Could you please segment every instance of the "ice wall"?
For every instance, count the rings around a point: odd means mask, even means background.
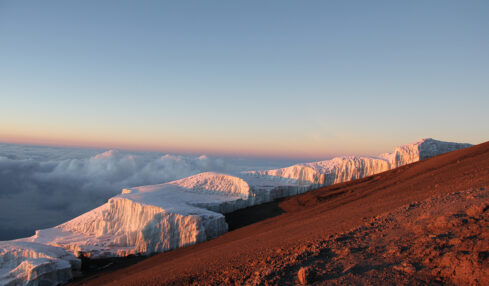
[[[465,143],[460,143],[448,142],[440,141],[429,138],[423,139],[415,143],[401,146],[395,148],[394,152],[382,154],[378,157],[388,160],[392,168],[398,167],[404,165],[445,153],[472,146],[471,144]]]
[[[8,241],[6,242],[0,242],[0,285],[6,285],[10,286],[19,285],[56,285],[64,283],[73,278],[73,272],[81,269],[81,262],[73,255],[61,248],[36,243],[17,241]]]
[[[335,184],[365,177],[382,172],[404,165],[448,152],[464,148],[471,146],[471,144],[463,143],[444,142],[432,139],[423,139],[418,142],[397,147],[392,153],[386,153],[370,157],[357,156],[337,157],[330,160],[300,164],[280,169],[248,172],[258,177],[264,177],[276,181],[296,182],[302,185],[310,184],[316,186],[321,186]]]
[[[239,209],[307,191],[310,187],[271,181],[264,178],[255,179],[245,174],[240,177],[209,172],[199,174],[179,180],[163,184],[124,189],[121,194],[112,198],[105,204],[74,219],[55,227],[36,231],[36,235],[21,240],[61,247],[77,255],[95,258],[101,257],[124,256],[132,254],[152,254],[182,247],[211,239],[227,232],[227,225],[223,214]]]
[[[105,204],[76,218],[56,227],[37,231],[35,235],[23,240],[62,247],[77,255],[82,254],[89,257],[126,256],[130,254],[150,254],[165,251],[208,240],[218,236],[227,231],[227,226],[224,216],[220,213],[209,209],[221,210],[220,205],[231,205],[240,201],[246,202],[248,197],[252,194],[247,183],[239,178],[224,174],[208,173],[203,173],[183,179],[163,184],[124,189],[121,194],[112,198]]]

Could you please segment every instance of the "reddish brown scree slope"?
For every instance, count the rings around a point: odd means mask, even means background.
[[[343,232],[362,225],[366,218],[373,217],[400,207],[409,203],[426,199],[433,196],[458,191],[489,186],[489,141],[482,144],[442,155],[363,179],[322,188],[297,196],[286,199],[278,205],[286,212],[279,216],[235,230],[211,241],[155,256],[135,265],[109,273],[100,274],[77,283],[92,285],[110,284],[123,285],[210,284],[240,284],[254,274],[264,262],[279,259],[277,253],[286,253],[304,242],[327,238],[336,233]]]

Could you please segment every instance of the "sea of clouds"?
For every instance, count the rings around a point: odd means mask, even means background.
[[[167,182],[202,172],[209,171],[232,173],[249,170],[276,168],[290,165],[297,162],[282,160],[275,160],[182,155],[147,152],[133,152],[113,150],[102,150],[33,146],[0,143],[0,240],[6,240],[33,235],[35,230],[54,226],[77,216],[106,202],[109,197],[119,194],[122,188]]]

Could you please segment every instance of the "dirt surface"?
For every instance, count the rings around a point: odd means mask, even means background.
[[[398,285],[402,284],[407,285],[424,284],[489,285],[489,188],[441,195],[419,202],[411,203],[396,210],[365,221],[363,225],[346,232],[330,236],[326,239],[302,242],[292,249],[280,250],[267,262],[262,262],[245,284],[295,285],[299,284],[352,285],[378,285],[385,284]]]
[[[296,284],[300,283],[335,284],[430,284],[486,284],[483,278],[487,277],[488,233],[486,201],[489,182],[489,142],[449,153],[356,181],[334,185],[284,200],[278,204],[283,214],[237,229],[207,242],[154,256],[134,265],[116,271],[99,274],[75,283],[93,285],[110,284],[117,285],[248,284]],[[241,221],[238,215],[233,221],[239,226]],[[242,225],[246,225],[247,220],[243,218]]]

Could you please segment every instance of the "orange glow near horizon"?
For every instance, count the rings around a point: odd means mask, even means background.
[[[302,142],[301,138],[290,138],[286,141],[277,143],[276,141],[262,139],[260,142],[250,139],[246,140],[236,140],[233,138],[220,138],[217,142],[208,138],[200,138],[189,136],[180,136],[180,138],[165,139],[157,136],[152,136],[128,137],[116,134],[108,134],[105,136],[85,136],[85,134],[61,134],[58,132],[52,132],[48,135],[42,135],[37,132],[33,132],[29,135],[21,134],[4,133],[0,133],[0,142],[16,144],[41,145],[52,146],[86,148],[115,149],[142,151],[149,151],[188,154],[200,154],[234,156],[245,156],[279,158],[329,158],[336,155],[358,155],[360,152],[352,152],[354,146],[342,146],[346,148],[338,149],[339,145],[327,147],[313,142]]]
[[[395,146],[411,143],[426,137],[436,137],[429,134],[425,136],[386,137],[369,135],[360,130],[353,133],[345,131],[337,131],[332,135],[325,133],[316,132],[312,129],[298,127],[292,131],[288,130],[283,131],[270,129],[234,128],[229,128],[225,126],[206,126],[206,128],[198,128],[193,125],[183,124],[183,126],[149,124],[137,121],[133,122],[129,120],[123,124],[100,122],[89,119],[84,121],[45,120],[41,119],[36,122],[31,117],[11,124],[0,125],[0,142],[21,144],[106,149],[117,149],[139,151],[148,151],[185,154],[197,154],[272,158],[309,159],[313,160],[328,159],[335,156],[352,155],[373,155],[392,151]]]

